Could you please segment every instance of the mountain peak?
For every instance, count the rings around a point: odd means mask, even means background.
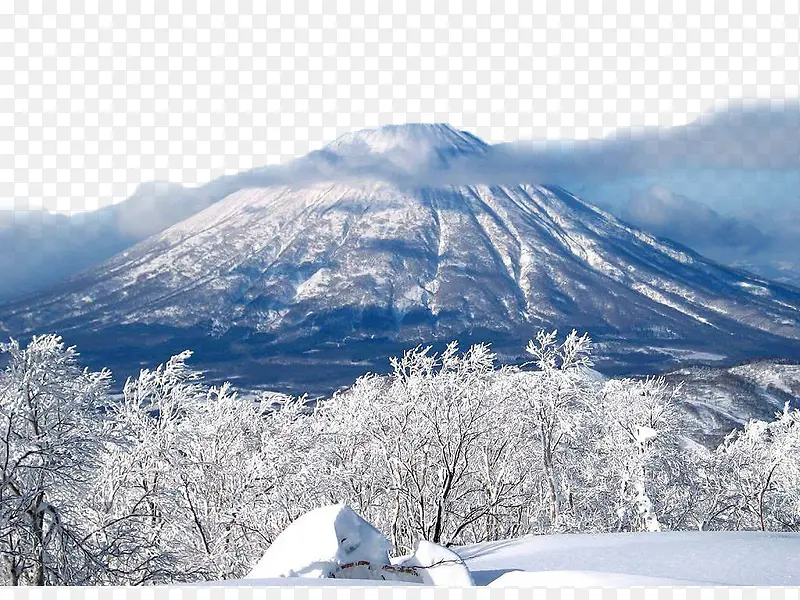
[[[434,154],[443,155],[451,155],[486,152],[489,146],[477,137],[467,132],[458,130],[446,123],[411,123],[399,125],[388,125],[373,129],[367,129],[345,134],[326,146],[325,150],[341,155],[346,154],[381,154],[402,152],[424,157]]]

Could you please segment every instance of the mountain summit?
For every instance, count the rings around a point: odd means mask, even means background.
[[[463,185],[405,186],[375,170],[360,178],[331,176],[323,181],[243,189],[70,281],[62,290],[0,310],[0,319],[12,334],[59,330],[89,358],[97,351],[107,363],[156,362],[185,347],[195,348],[200,365],[229,378],[232,371],[248,384],[300,391],[326,391],[365,371],[385,369],[387,354],[420,343],[488,341],[513,360],[539,328],[574,328],[587,331],[597,340],[603,368],[627,372],[695,359],[737,359],[786,352],[800,354],[800,294],[745,273],[727,269],[671,242],[660,240],[631,227],[560,188],[529,184],[514,186]],[[375,155],[407,156],[409,169],[426,169],[456,153],[486,151],[484,142],[446,125],[408,125],[344,135],[323,150],[334,156]]]
[[[346,134],[326,146],[326,150],[340,154],[368,151],[372,153],[403,152],[424,156],[432,153],[451,154],[485,153],[490,146],[470,133],[458,130],[447,124],[432,124],[414,123],[401,125],[389,125],[374,129],[363,130]]]
[[[470,133],[458,130],[447,124],[415,124],[391,125],[345,134],[318,151],[310,154],[305,160],[313,162],[315,169],[328,172],[331,177],[356,176],[394,180],[409,177],[418,182],[426,176],[447,169],[456,158],[485,156],[490,150],[490,146]]]

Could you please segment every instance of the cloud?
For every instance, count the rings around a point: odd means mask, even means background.
[[[734,169],[742,171],[772,169],[800,169],[800,105],[790,103],[782,107],[766,105],[749,108],[734,107],[727,111],[710,115],[684,127],[625,132],[606,139],[574,142],[515,142],[486,146],[477,141],[480,151],[441,156],[424,147],[416,149],[405,147],[376,152],[363,144],[334,144],[286,164],[259,168],[235,175],[223,177],[195,188],[162,182],[144,183],[125,202],[99,211],[101,219],[114,219],[118,235],[133,240],[143,239],[192,215],[238,189],[278,184],[297,185],[333,179],[376,178],[411,187],[434,185],[548,183],[560,185],[580,194],[584,186],[648,174],[660,174],[673,170]]]
[[[161,231],[173,224],[188,217],[199,208],[199,202],[193,202],[191,192],[181,185],[164,182],[150,182],[138,186],[134,193],[124,202],[111,208],[110,212],[114,214],[118,232],[124,237],[134,239],[143,239]]]
[[[613,179],[677,169],[800,169],[800,103],[793,101],[779,104],[733,105],[727,110],[707,115],[685,126],[666,129],[646,129],[638,131],[623,131],[607,139],[571,142],[532,143],[519,142],[494,146],[495,150],[503,150],[495,158],[508,160],[509,165],[503,169],[507,174],[522,175],[526,168],[548,171],[558,177],[578,177],[582,179]]]
[[[662,237],[666,237],[700,250],[710,248],[732,248],[754,253],[766,248],[771,240],[752,223],[737,218],[723,216],[706,205],[677,194],[662,186],[654,186],[646,190],[634,192],[618,212],[620,217],[632,224]]]
[[[411,154],[408,147],[375,150],[361,143],[335,143],[281,167],[273,167],[252,171],[279,181],[307,182],[316,180],[369,177],[412,186],[474,183],[495,184],[552,183],[561,185],[593,183],[679,170],[800,170],[800,104],[792,101],[783,104],[733,105],[726,111],[711,114],[683,127],[620,132],[602,140],[537,142],[518,141],[488,146],[475,153],[456,153],[443,160],[431,160],[430,148],[422,146]]]

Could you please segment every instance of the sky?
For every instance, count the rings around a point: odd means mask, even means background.
[[[320,147],[348,131],[391,123],[448,122],[491,143],[532,140],[566,141],[628,135],[629,128],[679,126],[740,100],[779,101],[800,98],[800,24],[798,2],[529,2],[468,0],[431,3],[420,0],[386,3],[349,0],[278,2],[144,1],[136,4],[114,1],[21,1],[0,3],[0,191],[0,211],[18,213],[43,207],[62,214],[90,210],[126,199],[140,183],[155,180],[194,185],[254,167],[283,163]]]

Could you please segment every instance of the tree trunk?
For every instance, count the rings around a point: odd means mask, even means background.
[[[7,566],[8,572],[8,578],[10,581],[12,586],[19,586],[19,574],[17,568],[16,562],[11,556],[7,556],[5,561]]]
[[[448,471],[440,498],[438,502],[435,525],[433,535],[431,541],[437,544],[440,544],[444,528],[444,519],[445,505],[448,500],[451,493],[455,478],[454,471]]]
[[[550,509],[551,524],[554,525],[559,515],[558,496],[551,450],[548,444],[543,441],[543,459],[548,489],[548,494]]]
[[[392,499],[393,513],[391,521],[391,534],[393,547],[396,549],[400,547],[400,503],[399,494],[395,493]]]
[[[44,535],[44,512],[42,509],[42,503],[44,499],[44,495],[41,491],[37,496],[36,501],[30,515],[32,522],[32,528],[34,539],[34,553],[35,561],[33,586],[45,586],[44,568],[45,558]]]
[[[443,506],[441,502],[440,502],[437,508],[437,512],[435,524],[432,539],[432,543],[440,544],[441,540],[442,531],[443,511]]]
[[[550,507],[550,516],[554,526],[559,516],[559,514],[557,495],[555,484],[552,473],[548,473],[548,478],[547,478]]]
[[[759,493],[758,502],[758,512],[760,527],[762,531],[767,531],[765,515],[765,497],[770,487],[772,479],[776,470],[780,463],[775,462],[769,472],[767,478]]]

